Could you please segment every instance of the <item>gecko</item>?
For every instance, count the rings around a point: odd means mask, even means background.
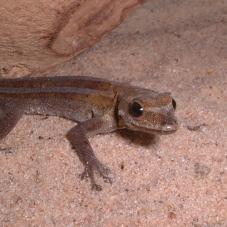
[[[70,120],[77,123],[66,133],[66,137],[70,143],[73,149],[84,166],[84,170],[81,175],[81,179],[90,178],[91,188],[98,191],[102,190],[102,186],[96,183],[95,174],[99,175],[107,182],[112,183],[109,168],[104,165],[96,156],[89,142],[89,138],[99,134],[109,133],[121,129],[125,129],[152,134],[167,134],[175,132],[179,126],[175,117],[176,103],[170,92],[159,92],[131,85],[127,83],[116,82],[97,78],[82,76],[50,76],[46,77],[5,78],[0,80],[0,139],[6,137],[24,114],[33,115],[56,116]]]

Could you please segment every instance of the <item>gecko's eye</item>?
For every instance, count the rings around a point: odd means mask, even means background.
[[[176,102],[173,98],[172,100],[172,104],[175,111],[176,109]]]
[[[130,116],[131,115],[134,117],[140,117],[142,115],[144,110],[142,106],[137,102],[132,102],[134,103],[130,104],[129,109]]]

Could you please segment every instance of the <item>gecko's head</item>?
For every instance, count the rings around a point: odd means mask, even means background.
[[[122,97],[119,103],[118,108],[119,123],[119,127],[130,129],[130,130],[141,131],[152,134],[162,134],[171,133],[176,131],[178,126],[177,121],[174,114],[176,107],[176,102],[172,97],[170,93],[158,93],[151,91],[147,90],[143,92],[136,95],[133,95]]]

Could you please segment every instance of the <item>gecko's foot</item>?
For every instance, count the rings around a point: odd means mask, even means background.
[[[110,169],[101,163],[97,163],[95,170],[96,170],[99,175],[103,178],[105,183],[109,183],[112,184],[112,180],[110,176],[109,176],[111,173]]]
[[[104,182],[112,184],[112,180],[110,176],[108,175],[111,173],[110,169],[104,166],[101,167],[103,168],[100,168],[96,169],[96,170],[100,176],[104,179]],[[82,181],[83,180],[88,178],[92,178],[90,177],[93,176],[93,168],[89,169],[91,168],[85,168],[85,170],[79,175]]]
[[[4,155],[12,154],[15,152],[9,147],[7,148],[0,148],[0,152],[6,154]]]
[[[93,185],[92,183],[91,189],[97,191],[101,191],[102,189],[103,188],[99,185],[95,183]]]
[[[108,176],[104,175],[106,176],[102,175],[102,177],[105,183],[107,183],[112,184],[113,182],[112,178],[109,176]]]
[[[90,178],[91,182],[91,189],[95,191],[101,191],[102,189],[102,187],[98,184],[96,182],[94,178],[94,174],[92,169],[89,170],[88,168],[85,168],[84,172],[81,173],[83,174],[80,174],[81,181],[82,180],[89,178]]]
[[[83,180],[89,178],[90,178],[90,180],[92,185],[92,189],[97,191],[101,191],[102,189],[102,187],[100,185],[96,184],[96,182],[94,178],[94,171],[98,173],[104,180],[104,182],[112,184],[112,180],[110,176],[109,175],[111,172],[109,168],[108,168],[100,162],[96,162],[94,163],[89,165],[85,167],[84,173],[80,174],[80,178]]]

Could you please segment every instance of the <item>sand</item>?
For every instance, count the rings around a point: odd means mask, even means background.
[[[79,180],[79,175],[83,168],[64,135],[75,124],[56,117],[24,116],[13,131],[1,143],[1,148],[11,148],[0,153],[0,226],[93,226],[194,226],[199,227],[227,226],[227,67],[227,0],[199,0],[182,1],[149,0],[134,12],[128,19],[93,48],[68,62],[48,72],[53,75],[86,75],[125,82],[159,91],[168,91],[172,93],[177,103],[177,116],[180,126],[175,134],[161,136],[155,144],[144,144],[140,135],[132,141],[117,133],[97,136],[89,140],[99,159],[111,168],[114,181],[112,185],[106,184],[99,177],[97,181],[104,186],[101,192],[91,191],[89,182]]]

